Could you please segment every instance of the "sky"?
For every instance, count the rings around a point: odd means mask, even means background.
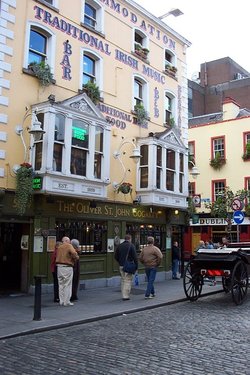
[[[184,14],[178,17],[170,15],[163,21],[193,44],[187,50],[187,64],[188,78],[191,78],[194,73],[200,71],[200,64],[228,56],[245,69],[250,72],[249,34],[250,14],[250,0],[238,0],[234,1],[224,0],[211,0],[207,1],[199,0],[134,0],[155,16],[160,16],[175,8],[179,8]]]

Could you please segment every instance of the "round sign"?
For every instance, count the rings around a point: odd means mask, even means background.
[[[233,219],[236,224],[241,224],[244,220],[244,213],[241,211],[235,211],[233,215]]]
[[[231,208],[235,211],[237,211],[242,210],[243,206],[243,202],[238,198],[235,198],[232,203]]]

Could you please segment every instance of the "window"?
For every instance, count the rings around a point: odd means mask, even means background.
[[[143,60],[146,60],[148,56],[149,51],[147,47],[148,47],[148,39],[146,35],[140,30],[136,29],[134,32],[134,52],[137,56]]]
[[[183,193],[184,177],[184,156],[181,152],[179,155],[179,192],[182,193]]]
[[[162,169],[162,148],[161,146],[157,146],[156,166],[156,185],[157,189],[160,189],[161,187]]]
[[[37,171],[41,169],[42,167],[43,152],[42,154],[43,146],[43,135],[42,135],[40,140],[36,141],[34,141],[35,154],[35,158],[34,169]],[[37,118],[41,123],[41,128],[44,129],[44,114],[42,113],[38,114],[37,113]]]
[[[172,51],[166,49],[165,52],[165,67],[170,66],[174,66],[175,64],[175,56],[172,52]]]
[[[39,32],[31,29],[30,34],[29,53],[28,64],[33,63],[33,62],[40,63],[46,59],[47,55],[47,37]]]
[[[243,160],[250,160],[250,132],[245,132],[243,135]]]
[[[215,181],[212,181],[212,200],[215,201],[224,194],[226,185],[225,184],[225,180],[219,180]]]
[[[57,114],[55,120],[54,144],[53,155],[53,163],[52,168],[53,170],[58,172],[62,172],[62,162],[63,152],[64,142],[65,122],[65,118],[62,114]]]
[[[92,82],[96,84],[100,89],[101,91],[102,83],[101,79],[102,75],[101,73],[102,65],[102,61],[99,57],[99,56],[90,51],[85,51],[83,52],[83,56],[82,85],[83,85],[89,82]]]
[[[175,121],[175,113],[174,106],[175,100],[172,94],[168,93],[165,93],[164,110],[164,123],[169,126],[173,126]]]
[[[70,172],[75,175],[86,176],[88,151],[89,129],[88,124],[82,121],[73,119],[72,124],[72,140],[71,157],[71,161]]]
[[[95,132],[95,146],[94,165],[94,177],[99,179],[101,178],[102,166],[103,147],[103,129],[100,127],[96,127]]]
[[[84,5],[84,10],[83,23],[85,27],[90,28],[90,29],[99,33],[103,33],[103,26],[102,28],[103,22],[103,8],[97,1],[93,0],[85,0]]]
[[[142,145],[140,148],[140,152],[141,156],[140,161],[140,188],[147,188],[148,186],[148,145]]]
[[[166,189],[172,191],[174,191],[174,187],[175,171],[175,153],[173,150],[167,149],[166,152]]]
[[[194,163],[195,163],[195,143],[193,140],[192,142],[188,142],[188,161],[190,161]]]
[[[225,159],[225,138],[223,137],[219,137],[221,138],[213,138],[212,141],[212,159],[213,159],[219,154],[222,159]]]
[[[136,106],[141,105],[146,109],[147,107],[146,101],[147,95],[147,83],[143,79],[139,77],[135,77],[134,80],[134,99],[133,104],[134,110]]]
[[[195,196],[195,182],[189,182],[188,187],[188,191],[189,197],[193,197],[194,194]]]

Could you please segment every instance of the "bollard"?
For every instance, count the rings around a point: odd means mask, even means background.
[[[37,321],[41,320],[41,279],[46,276],[40,275],[36,275],[37,276],[34,276],[35,282],[35,286],[34,305],[34,315],[33,320],[35,320]]]

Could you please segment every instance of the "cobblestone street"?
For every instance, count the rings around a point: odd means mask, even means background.
[[[62,374],[69,375],[163,375],[192,375],[250,375],[249,353],[250,341],[250,322],[249,318],[250,298],[241,306],[236,306],[232,303],[231,296],[223,294],[219,294],[203,298],[194,303],[184,302],[150,310],[77,326],[70,328],[29,335],[0,341],[0,375],[35,375],[39,374],[50,375]]]

